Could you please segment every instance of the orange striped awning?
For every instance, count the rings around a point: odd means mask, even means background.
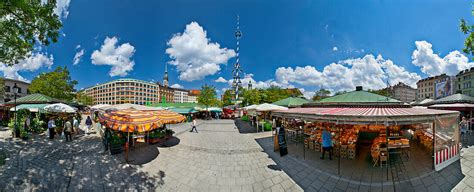
[[[156,110],[158,111],[153,111],[159,119],[161,119],[164,124],[173,124],[183,122],[186,120],[185,116],[182,115],[178,113],[172,111],[166,110]]]
[[[106,111],[108,112],[99,113],[99,120],[102,124],[107,126],[107,127],[117,131],[128,132],[146,132],[161,127],[163,124],[163,120],[158,117],[154,111],[143,111],[131,109],[124,109],[126,110]]]

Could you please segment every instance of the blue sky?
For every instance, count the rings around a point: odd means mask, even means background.
[[[171,84],[178,84],[188,89],[197,88],[206,83],[215,85],[219,90],[228,87],[228,83],[214,82],[220,77],[230,80],[234,58],[235,40],[236,15],[240,15],[241,28],[243,35],[241,40],[240,59],[243,70],[247,75],[246,82],[251,81],[260,88],[273,84],[285,87],[302,87],[307,94],[322,87],[336,91],[350,89],[357,84],[372,88],[382,87],[384,82],[404,81],[411,85],[421,78],[440,73],[455,73],[456,69],[463,69],[472,66],[465,56],[454,51],[463,49],[464,36],[458,26],[461,18],[474,22],[471,12],[472,6],[470,1],[408,1],[290,1],[151,1],[139,3],[131,0],[113,1],[72,0],[67,4],[62,7],[68,14],[62,17],[64,35],[56,43],[39,51],[46,56],[41,60],[32,60],[24,62],[44,62],[31,67],[18,67],[14,70],[1,68],[5,76],[32,80],[38,73],[52,70],[57,66],[68,66],[74,79],[79,81],[78,89],[123,77],[161,81],[166,63],[172,61],[168,66]],[[205,65],[195,69],[204,75],[191,77],[199,72],[182,68],[191,60]],[[118,72],[111,76],[110,57],[120,59],[116,65]],[[200,41],[204,44],[202,50],[189,49],[191,43]],[[85,51],[77,64],[73,65],[74,55],[81,50]],[[199,28],[205,31],[208,42],[202,42]],[[101,50],[108,36],[111,50]],[[178,33],[176,43],[172,45],[166,44]],[[186,30],[189,34],[188,41],[183,37]],[[91,55],[96,49],[99,53],[92,59]],[[207,66],[218,67],[206,72]],[[170,55],[179,56],[171,60]],[[171,55],[166,52],[170,47]]]

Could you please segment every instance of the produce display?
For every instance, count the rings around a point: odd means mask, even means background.
[[[341,157],[345,158],[354,159],[356,155],[356,146],[358,135],[358,131],[351,126],[343,125],[337,125],[342,127],[342,131],[339,137],[338,127],[335,126],[335,124],[319,123],[315,124],[309,124],[305,125],[304,134],[309,135],[309,136],[305,141],[305,146],[310,149],[313,149],[317,151],[321,151],[322,136],[323,128],[324,126],[331,127],[327,130],[332,134],[333,147],[333,151],[335,156],[339,156],[339,149],[340,151]],[[340,146],[338,145],[340,140]]]

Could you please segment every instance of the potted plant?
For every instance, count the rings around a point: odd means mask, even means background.
[[[122,140],[119,136],[118,134],[113,134],[110,141],[110,151],[111,155],[118,154],[122,152]]]
[[[172,137],[172,136],[175,132],[173,130],[169,129],[165,129],[164,131],[165,139],[168,139]]]
[[[165,132],[160,130],[156,130],[150,133],[148,139],[149,137],[149,143],[154,144],[154,143],[158,143],[164,140],[165,136]]]

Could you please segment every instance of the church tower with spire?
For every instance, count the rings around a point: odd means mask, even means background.
[[[167,65],[165,62],[165,73],[163,79],[163,86],[168,87],[169,85],[168,74],[167,69]]]

